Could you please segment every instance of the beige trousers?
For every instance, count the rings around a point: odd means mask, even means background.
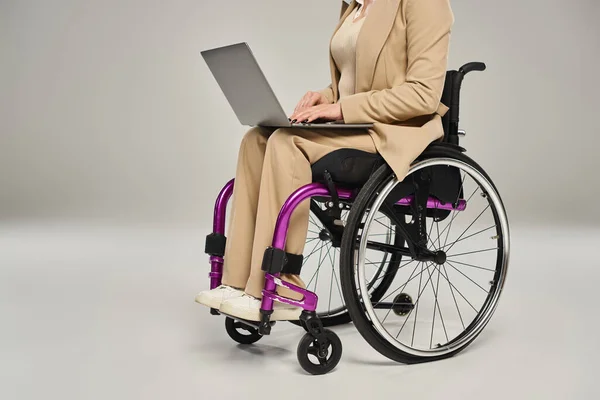
[[[222,284],[245,290],[251,296],[261,298],[264,284],[264,273],[261,268],[264,252],[271,245],[276,222],[280,209],[291,194],[299,188],[312,182],[311,165],[332,151],[343,148],[352,148],[374,153],[376,149],[371,137],[366,131],[313,129],[278,129],[252,128],[244,137],[240,146],[227,239]],[[305,201],[295,211],[291,218],[285,251],[294,254],[302,254],[307,234],[309,218],[309,202]],[[298,275],[283,275],[282,279],[299,286],[305,287]],[[286,289],[279,288],[279,294],[297,299],[297,295]]]

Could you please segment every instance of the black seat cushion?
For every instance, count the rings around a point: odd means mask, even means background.
[[[363,186],[374,172],[385,162],[379,154],[370,153],[355,149],[340,149],[328,154],[312,165],[312,170],[313,182],[323,183],[324,179],[323,175],[326,170],[330,173],[334,182],[348,188],[354,188]]]

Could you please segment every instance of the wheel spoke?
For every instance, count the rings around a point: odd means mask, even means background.
[[[411,275],[414,273],[421,263],[420,261],[419,264],[416,265],[408,279],[402,286],[398,288],[376,303],[375,305],[377,305],[382,302],[383,302],[391,296],[399,291],[403,291],[407,284],[418,277],[423,273],[421,272],[413,276]]]
[[[449,246],[454,245],[454,244],[472,237],[485,232],[493,228],[496,228],[496,224],[492,226],[475,233],[465,237],[459,240],[457,240],[442,247],[439,249],[442,249]]]
[[[416,304],[415,302],[415,307],[416,307],[412,334],[411,345],[412,347],[414,344],[414,338],[416,331],[416,326],[418,314],[419,307],[419,303],[418,298]],[[421,271],[419,283],[419,288],[417,293],[421,293],[422,274],[423,270],[423,263],[421,266]],[[429,267],[428,266],[427,271],[429,271]]]
[[[319,264],[317,269],[317,273],[315,281],[315,293],[318,287],[318,281],[320,268],[323,262],[329,253],[331,249],[331,246],[327,251],[324,257],[321,260],[321,254],[322,250],[320,253]]]
[[[454,260],[452,260],[452,263],[458,264],[482,270],[493,272],[495,272],[495,270],[493,269],[484,268],[479,266],[474,265],[461,262]]]
[[[482,290],[486,293],[489,293],[489,291],[481,286],[461,271],[455,267],[454,266],[451,262],[447,261],[447,262],[451,267],[457,271],[466,278]]]
[[[465,327],[461,312],[456,299],[453,288],[449,280],[450,279],[446,279],[450,290],[459,315],[463,329],[464,331]],[[447,275],[447,272],[444,266],[442,264],[442,266],[446,272]],[[441,273],[440,269],[438,267],[438,273]]]
[[[331,303],[333,288],[333,283],[334,279],[335,279],[340,297],[341,295],[341,289],[337,277],[335,273],[335,259],[336,253],[334,249],[333,259],[331,259],[331,255],[329,255],[329,258],[332,264],[332,268],[331,272],[332,274],[332,278],[330,282],[330,285],[328,311],[329,313],[331,310]],[[344,303],[342,298],[342,304]]]
[[[317,268],[315,272],[307,285],[307,287],[309,287],[311,282],[316,278],[318,281],[318,276],[320,268],[321,263],[322,251],[323,247],[325,247],[326,243],[325,241],[319,248],[319,260]],[[317,283],[315,280],[315,290],[316,292]]]
[[[340,299],[342,297],[342,293],[341,286],[336,274],[335,273],[335,256],[336,254],[334,250],[333,260],[332,263],[334,267],[333,268],[333,274],[336,284],[337,290],[338,288],[338,294],[340,295]]]
[[[416,308],[418,309],[418,303],[423,293],[425,288],[423,288],[423,290],[419,292],[418,291],[418,296],[415,302],[414,301],[415,308],[410,310],[409,315],[408,313],[407,318],[402,326],[400,330],[396,336],[397,339],[406,324],[407,321],[409,320],[410,316],[415,309]],[[425,285],[426,288],[428,283],[428,282],[426,282]],[[429,277],[428,281],[429,281],[431,277]],[[423,272],[422,270],[421,273]]]
[[[434,330],[436,313],[436,305],[439,312],[442,325],[446,338],[447,343],[449,341],[441,308],[440,308],[438,300],[440,273],[439,268],[437,271],[438,275],[437,276],[436,289],[433,288],[433,282],[431,282],[431,287],[435,297],[434,313],[433,318],[431,335],[430,340],[430,350],[432,347]]]
[[[478,311],[468,300],[458,289],[455,285],[450,282],[448,273],[444,265],[441,266],[444,267],[444,270],[448,276],[446,276],[443,274],[442,273],[442,277],[448,281],[449,285],[451,285],[456,291],[469,305],[477,314]],[[439,270],[441,270],[436,266],[434,265],[435,268]]]
[[[398,288],[379,301],[374,305],[374,307],[383,302],[391,296],[398,292],[398,291],[402,292],[406,286],[412,279],[416,278],[419,274],[414,276],[416,277],[412,278],[411,278],[421,263],[419,262],[415,267],[411,273],[409,277],[409,279],[403,286]],[[397,303],[395,299],[391,307],[386,314],[382,322],[382,324],[383,324],[391,312],[393,308],[396,304]]]
[[[496,248],[492,248],[483,250],[474,251],[470,252],[460,253],[449,255],[446,257],[448,258],[461,256],[465,255],[481,253],[491,251],[497,250],[499,249],[497,246]]]
[[[318,251],[319,251],[319,245],[320,243],[321,247],[325,245],[326,242],[317,242],[311,251],[308,256],[304,257],[303,264],[303,266],[310,257]]]
[[[455,242],[454,244],[453,244],[446,250],[447,252],[451,250],[452,248],[460,239],[473,225],[483,214],[489,207],[490,209],[490,207],[489,203],[486,207],[478,216],[463,232]]]
[[[381,221],[382,218],[386,218],[387,220],[387,216],[383,215],[379,217],[374,219],[374,221],[381,225],[385,227],[388,227],[385,223]]]

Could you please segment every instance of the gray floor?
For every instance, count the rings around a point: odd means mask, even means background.
[[[202,254],[205,231],[185,230],[84,228],[57,226],[6,226],[0,230],[0,399],[212,399],[281,397],[288,399],[326,396],[330,398],[491,399],[600,399],[597,383],[598,367],[597,310],[600,260],[595,252],[600,242],[600,230],[558,227],[533,229],[513,226],[511,266],[506,290],[494,319],[474,344],[454,359],[423,365],[409,366],[392,363],[369,347],[352,325],[336,329],[345,345],[343,360],[333,373],[318,378],[305,375],[296,362],[295,350],[303,331],[289,324],[277,326],[271,336],[248,348],[237,347],[225,334],[222,317],[212,317],[192,300],[196,292],[207,287],[207,258]]]

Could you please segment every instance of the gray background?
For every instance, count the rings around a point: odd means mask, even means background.
[[[200,50],[241,41],[248,41],[286,109],[291,110],[305,90],[323,88],[329,81],[327,50],[330,34],[337,20],[340,4],[337,0],[185,1],[68,1],[1,0],[0,14],[1,62],[0,77],[0,219],[89,219],[112,223],[135,222],[201,226],[210,223],[212,199],[222,184],[233,175],[238,145],[245,128],[240,125],[199,54]],[[600,88],[596,72],[600,59],[600,3],[590,0],[568,1],[561,0],[495,1],[457,0],[452,3],[456,19],[451,45],[450,68],[456,68],[469,61],[486,61],[489,71],[469,76],[464,85],[462,124],[469,134],[463,144],[498,184],[513,222],[599,224],[600,208],[580,206],[600,196],[596,171],[600,168],[597,99]]]
[[[338,0],[262,0],[258,1],[158,0],[0,0],[0,377],[0,399],[222,399],[283,397],[287,400],[305,399],[310,389],[325,398],[498,399],[600,399],[597,382],[598,341],[597,294],[600,267],[593,252],[600,241],[600,210],[595,204],[599,194],[598,82],[596,69],[600,62],[600,2],[593,0],[452,0],[456,21],[452,38],[450,68],[472,61],[486,61],[489,71],[471,74],[464,83],[462,125],[469,133],[463,144],[497,184],[508,208],[512,245],[509,278],[497,312],[481,336],[458,357],[440,362],[407,366],[388,361],[371,348],[352,325],[336,328],[345,347],[341,363],[333,373],[316,379],[302,374],[294,352],[303,332],[290,324],[277,324],[272,335],[247,348],[236,346],[223,332],[223,322],[192,301],[196,292],[208,288],[208,263],[203,251],[204,237],[210,230],[214,197],[225,181],[233,176],[238,145],[244,132],[199,55],[202,49],[248,40],[284,106],[290,111],[304,91],[328,85],[327,45],[339,12]]]

